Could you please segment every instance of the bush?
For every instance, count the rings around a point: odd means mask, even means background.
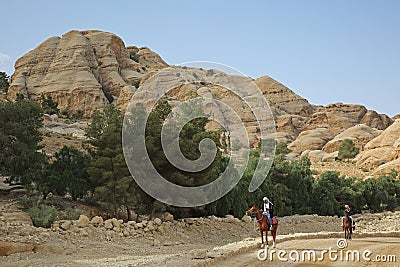
[[[79,219],[79,216],[84,213],[79,209],[73,208],[68,208],[62,213],[61,218],[64,220],[75,220]]]
[[[72,114],[71,118],[73,119],[71,120],[79,120],[83,118],[84,112],[83,110],[79,110],[77,111],[75,112],[77,113]]]
[[[136,62],[139,63],[140,56],[136,53],[136,52],[132,51],[130,53],[130,59],[131,59]]]
[[[4,72],[0,72],[0,90],[5,92],[6,93],[8,92],[9,84],[9,79],[10,77]]]
[[[58,108],[58,102],[53,101],[52,97],[49,94],[46,98],[42,93],[41,100],[41,105],[44,113],[49,115],[56,114],[58,115],[60,111]]]
[[[340,160],[351,159],[355,157],[359,152],[359,149],[355,147],[355,145],[353,141],[349,139],[346,139],[341,142],[341,143],[338,154],[338,159]]]
[[[43,227],[47,228],[51,227],[52,223],[57,220],[58,220],[58,213],[55,207],[46,205],[44,204],[40,204],[31,208],[27,211],[31,218],[34,226],[39,227]]]
[[[69,111],[70,110],[66,109],[60,112],[61,116],[65,118],[69,118],[70,117],[69,112]]]
[[[22,207],[23,210],[26,210],[30,208],[38,205],[38,204],[41,200],[38,195],[32,194],[28,195],[24,194],[26,195],[21,196],[18,198],[18,202]]]

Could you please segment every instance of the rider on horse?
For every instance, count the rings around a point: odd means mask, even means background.
[[[269,222],[269,230],[273,229],[272,228],[272,224],[273,210],[273,203],[269,201],[268,197],[264,197],[263,200],[263,215],[266,216]]]
[[[344,214],[346,214],[346,212],[349,217],[352,223],[352,227],[354,231],[355,227],[355,223],[351,215],[351,210],[350,206],[346,204],[345,207]],[[340,226],[344,227],[343,223],[344,221],[344,217],[342,217],[342,225]]]

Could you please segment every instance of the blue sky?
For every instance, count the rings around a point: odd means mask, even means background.
[[[325,104],[337,102],[362,104],[369,108],[391,116],[400,113],[399,101],[400,95],[400,1],[394,0],[342,0],[328,1],[318,0],[240,1],[83,1],[46,1],[42,0],[30,1],[1,1],[2,13],[0,19],[3,31],[0,38],[0,70],[12,74],[15,60],[51,36],[59,36],[70,30],[98,29],[115,33],[123,39],[126,45],[147,46],[158,53],[171,65],[191,61],[212,61],[228,65],[251,77],[267,75],[281,82],[314,104]]]

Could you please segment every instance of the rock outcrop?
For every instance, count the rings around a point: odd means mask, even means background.
[[[352,140],[354,142],[355,146],[362,150],[366,144],[374,138],[378,136],[382,131],[375,129],[363,124],[359,124],[349,128],[337,135],[323,147],[323,151],[330,153],[334,152],[339,150],[340,145],[343,140],[348,139]]]
[[[297,139],[288,146],[289,149],[296,153],[300,153],[306,150],[319,150],[329,141],[334,138],[334,135],[326,128],[319,128],[312,130],[308,130],[301,132]]]
[[[392,162],[399,159],[400,157],[400,120],[396,120],[394,123],[385,130],[378,136],[373,139],[365,145],[365,149],[356,157],[357,166],[364,167],[368,169],[373,169],[381,165],[388,164],[388,165],[384,167],[382,165],[381,169],[385,169],[390,168],[387,166],[393,166],[395,162]],[[391,162],[393,163],[389,164]]]
[[[305,117],[310,116],[313,112],[313,106],[305,99],[296,94],[288,88],[282,84],[271,78],[267,76],[263,76],[256,79],[255,82],[262,92],[266,98],[278,108],[282,113],[284,112],[288,114],[299,115]]]
[[[71,115],[82,110],[87,118],[94,110],[103,108],[111,102],[123,108],[134,92],[144,73],[148,73],[154,69],[159,69],[167,65],[160,57],[147,48],[126,48],[122,39],[111,33],[99,31],[79,31],[73,30],[60,37],[51,37],[40,45],[17,60],[8,93],[8,98],[15,99],[18,93],[35,100],[39,100],[41,95],[50,96],[57,102],[61,111],[68,111]]]
[[[89,117],[94,110],[102,109],[111,102],[123,111],[138,87],[147,87],[156,73],[160,70],[170,66],[157,54],[146,47],[126,46],[121,38],[111,33],[94,30],[82,31],[73,30],[60,37],[51,37],[16,61],[8,94],[8,98],[15,99],[19,93],[31,99],[39,101],[42,96],[50,96],[57,102],[61,111],[66,111],[70,115],[83,112],[84,117]],[[366,166],[374,168],[397,159],[398,151],[394,141],[390,145],[378,144],[385,138],[378,139],[381,130],[386,137],[388,128],[399,115],[391,118],[360,105],[337,103],[324,106],[315,106],[282,84],[266,75],[253,80],[269,102],[269,107],[275,120],[276,134],[273,138],[287,142],[296,155],[307,154],[317,159],[334,159],[341,142],[347,138],[353,140],[362,151],[357,159],[358,166]],[[193,68],[186,68],[182,80],[189,79],[189,83],[173,88],[167,95],[171,105],[176,106],[188,97],[188,92],[193,93],[223,102],[231,106],[244,122],[249,137],[254,146],[259,140],[258,120],[240,98],[213,83],[233,79],[241,86],[241,78],[224,74],[218,71]],[[76,131],[69,127],[52,121],[46,124],[47,130],[55,134],[73,134],[82,139],[82,126]],[[214,116],[222,121],[232,121],[233,117],[224,112],[214,112]],[[262,102],[252,93],[245,95],[246,101],[258,104]],[[196,83],[196,77],[205,78],[210,83]],[[322,149],[325,154],[317,151]]]

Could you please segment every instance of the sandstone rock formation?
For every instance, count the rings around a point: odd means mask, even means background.
[[[297,139],[288,146],[289,149],[296,153],[300,153],[306,150],[319,150],[329,141],[334,138],[334,135],[326,128],[319,128],[312,130],[308,130],[301,132]]]
[[[373,139],[365,145],[365,150],[360,153],[356,158],[357,166],[364,167],[368,169],[373,169],[381,165],[388,164],[387,166],[382,166],[380,172],[384,169],[387,171],[390,166],[394,166],[397,161],[400,157],[400,120],[396,120],[395,122],[380,134],[380,135]]]
[[[85,117],[89,117],[94,110],[101,109],[111,103],[124,110],[137,88],[148,87],[156,72],[169,66],[160,56],[146,47],[126,46],[121,38],[111,33],[94,30],[82,31],[73,30],[60,37],[51,37],[34,49],[17,60],[8,93],[8,98],[15,99],[19,93],[38,102],[42,95],[52,97],[59,105],[60,111],[67,111],[71,115],[82,110]],[[314,106],[282,84],[267,76],[263,76],[253,80],[267,99],[275,122],[276,132],[275,139],[287,142],[296,155],[306,154],[319,160],[333,160],[341,141],[347,138],[352,139],[360,149],[365,147],[357,159],[357,165],[375,167],[396,159],[398,153],[394,144],[373,146],[377,141],[371,142],[381,131],[387,129],[399,115],[392,118],[368,109],[361,105],[337,103],[324,106]],[[173,88],[168,95],[171,106],[176,106],[191,93],[222,101],[233,107],[244,122],[250,139],[256,143],[259,137],[258,123],[254,115],[238,97],[213,83],[234,79],[240,84],[242,79],[219,72],[193,68],[187,68],[182,80],[189,79],[190,83]],[[53,121],[46,124],[47,130],[56,134],[70,134],[73,129],[64,125],[60,122]],[[232,121],[233,117],[221,111],[214,114],[215,118],[225,121]],[[245,95],[246,100],[259,105],[261,101],[252,93]],[[210,83],[196,83],[197,78],[205,78]],[[72,133],[79,137],[83,137],[80,125],[78,131]],[[212,108],[210,103],[206,108]],[[327,154],[315,150],[322,150]],[[248,89],[244,85],[243,90]]]
[[[276,105],[279,110],[284,112],[288,114],[299,115],[306,117],[310,116],[313,112],[313,107],[306,99],[302,98],[296,94],[288,88],[283,85],[275,80],[267,76],[263,76],[255,80],[256,85],[258,86],[266,98],[275,105]]]
[[[362,150],[366,144],[374,138],[378,136],[382,131],[375,129],[363,124],[359,124],[349,128],[337,135],[336,135],[334,139],[330,141],[323,147],[323,151],[330,153],[334,152],[339,150],[340,145],[343,140],[348,139],[352,140],[356,146]]]
[[[106,105],[112,102],[123,108],[138,85],[143,74],[152,71],[153,67],[159,69],[167,65],[158,55],[146,48],[126,48],[121,38],[111,33],[99,31],[80,31],[72,30],[61,37],[51,37],[40,45],[17,60],[14,73],[11,78],[11,82],[8,95],[11,99],[15,99],[18,93],[35,100],[39,100],[42,94],[46,96],[50,95],[59,105],[60,110],[66,110],[71,114],[82,111],[86,117],[90,116],[91,112],[97,109],[101,109]],[[137,63],[130,58],[137,59]]]

